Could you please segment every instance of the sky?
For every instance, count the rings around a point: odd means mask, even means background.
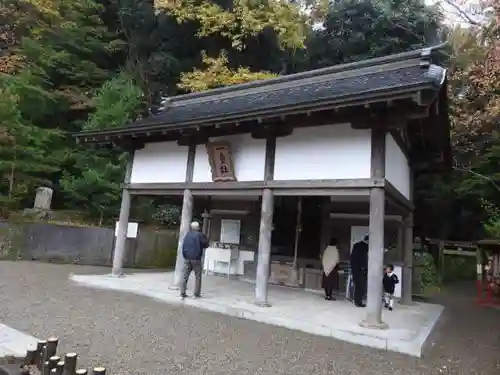
[[[445,22],[451,24],[457,24],[466,27],[468,26],[468,23],[464,21],[463,17],[460,16],[460,11],[456,9],[456,8],[449,4],[449,2],[453,2],[464,12],[468,15],[474,20],[480,21],[480,17],[474,14],[470,9],[472,7],[476,4],[482,0],[425,0],[425,3],[430,4],[428,5],[438,4],[441,8],[445,17]]]

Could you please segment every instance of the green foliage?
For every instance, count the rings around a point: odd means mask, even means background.
[[[474,280],[476,277],[476,257],[461,256],[449,255],[445,255],[444,260],[444,271],[443,280],[446,282],[450,282],[462,280]]]
[[[308,64],[317,67],[327,66],[344,62],[356,61],[401,52],[436,43],[440,35],[440,15],[437,9],[426,6],[421,0],[381,0],[377,1],[365,0],[336,0],[331,2],[322,28],[315,32],[307,44],[310,53]]]
[[[0,6],[0,71],[9,74],[8,80],[0,79],[0,90],[8,90],[0,106],[0,187],[4,202],[17,207],[30,207],[36,186],[43,183],[55,187],[54,209],[86,210],[89,216],[102,222],[110,221],[117,216],[125,161],[119,150],[92,150],[74,144],[71,133],[83,130],[111,129],[148,114],[159,105],[160,96],[189,91],[200,91],[350,61],[384,55],[434,43],[439,38],[440,14],[417,0],[393,0],[367,1],[341,0],[329,1],[235,0],[230,1],[158,0],[155,8],[148,0],[117,0],[4,0]],[[438,182],[430,180],[425,184],[426,202],[434,205],[457,186],[446,180]],[[147,221],[153,216],[165,225],[176,225],[176,210],[162,205],[160,210],[144,210]],[[432,221],[441,224],[440,212],[436,208]],[[10,176],[14,160],[16,174],[12,188]],[[452,211],[448,201],[440,207]],[[323,28],[311,28],[321,21]]]
[[[178,206],[166,205],[162,205],[157,207],[156,212],[154,213],[152,218],[157,222],[167,227],[172,228],[177,228],[180,223],[181,210]]]
[[[121,183],[123,180],[123,174],[126,155],[122,155],[103,150],[104,151],[91,151],[80,148],[74,158],[75,163],[73,169],[69,171],[65,171],[59,182],[61,189],[61,193],[68,197],[67,202],[67,208],[72,209],[82,209],[87,211],[90,217],[98,217],[102,219],[117,216],[121,194]]]
[[[420,272],[419,277],[420,275],[420,293],[425,294],[434,292],[439,289],[439,279],[437,269],[432,255],[426,252],[419,252],[415,253],[414,268],[414,272],[418,269]],[[421,265],[417,267],[417,265]]]
[[[29,192],[33,192],[37,186],[50,184],[45,176],[58,171],[58,167],[49,151],[51,142],[55,136],[52,132],[35,126],[22,116],[20,105],[19,87],[7,78],[0,81],[0,126],[3,131],[0,141],[0,204],[4,204],[14,208],[20,204]]]
[[[23,246],[23,238],[22,227],[18,226],[10,225],[0,226],[0,260],[16,260],[20,257]]]
[[[141,89],[135,85],[131,78],[122,74],[104,83],[102,87],[97,91],[97,95],[92,99],[95,110],[90,116],[84,127],[85,130],[99,130],[115,128],[122,126],[135,117],[142,103],[143,93]]]
[[[245,83],[257,80],[262,80],[277,77],[272,73],[263,71],[257,72],[252,72],[247,68],[241,67],[236,70],[232,70],[227,67],[228,63],[227,55],[223,53],[217,58],[210,58],[204,53],[203,63],[208,67],[203,70],[195,70],[191,72],[181,74],[181,79],[178,86],[184,90],[194,92],[203,91],[229,85]]]
[[[107,150],[93,150],[83,147],[73,156],[74,164],[70,171],[65,171],[60,181],[63,193],[71,198],[71,205],[67,208],[85,208],[92,215],[102,217],[112,217],[118,210],[121,193],[121,186],[127,155],[117,151]],[[142,102],[142,91],[134,84],[130,78],[122,74],[104,83],[93,99],[95,109],[84,126],[86,130],[99,130],[122,126],[135,116]]]
[[[177,245],[176,241],[172,241],[169,245],[160,247],[162,248],[156,247],[151,255],[148,259],[143,259],[138,262],[137,267],[148,268],[174,269],[175,265],[177,253]],[[173,240],[177,240],[174,236]]]
[[[487,218],[484,223],[484,228],[487,235],[491,238],[496,238],[496,239],[500,238],[500,208],[491,202],[483,198],[480,198],[484,210],[487,214]]]
[[[179,22],[195,21],[199,26],[198,36],[205,37],[219,35],[230,40],[232,47],[242,50],[245,46],[245,40],[249,37],[257,36],[266,29],[272,29],[277,35],[281,47],[285,49],[303,48],[305,37],[305,20],[298,6],[292,2],[277,0],[262,1],[246,0],[234,0],[229,4],[215,1],[181,0],[156,0],[156,6],[161,9],[165,9],[176,17]],[[302,20],[304,22],[296,22]]]

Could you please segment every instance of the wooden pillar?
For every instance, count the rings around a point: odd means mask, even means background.
[[[112,271],[112,275],[119,277],[123,275],[123,265],[125,257],[127,234],[131,203],[131,195],[127,187],[131,180],[132,168],[133,165],[134,151],[130,151],[126,166],[124,181],[124,186],[122,192],[122,196],[119,216],[119,220],[113,254]]]
[[[402,273],[401,288],[402,294],[400,303],[408,305],[412,304],[412,298],[413,292],[412,288],[413,284],[413,261],[414,239],[414,235],[413,231],[414,221],[413,212],[409,211],[404,218],[403,224],[404,240],[403,266]],[[413,171],[410,171],[410,201],[413,201],[414,192],[415,176]]]
[[[330,244],[331,238],[331,229],[332,231],[330,213],[331,213],[332,205],[331,199],[328,195],[324,201],[321,208],[321,231],[320,254],[322,255],[326,247]]]
[[[369,237],[368,269],[366,319],[360,323],[362,326],[372,328],[388,328],[382,321],[382,298],[383,290],[382,285],[384,261],[384,229],[385,207],[385,191],[384,187],[375,187],[370,189]],[[372,179],[385,179],[385,158],[386,134],[385,129],[381,126],[375,126],[371,132],[371,175]]]
[[[264,188],[262,197],[261,216],[259,237],[258,250],[258,260],[256,276],[255,293],[255,303],[260,306],[270,306],[268,302],[268,283],[270,266],[271,244],[272,225],[273,221],[274,199],[272,190]]]
[[[209,223],[211,216],[207,210],[206,208],[202,215],[202,232],[205,236],[209,237]]]
[[[189,189],[185,189],[183,196],[183,202],[181,216],[177,254],[176,261],[174,277],[174,283],[173,288],[175,289],[179,288],[182,281],[182,272],[184,264],[184,259],[182,253],[183,240],[186,234],[190,229],[190,225],[192,221],[193,215],[193,195]]]
[[[397,230],[396,245],[397,251],[398,261],[403,261],[404,259],[404,218],[401,222],[397,221]]]
[[[181,215],[181,219],[179,231],[178,245],[174,275],[174,282],[170,289],[178,289],[182,282],[182,273],[184,265],[184,259],[182,253],[182,249],[184,238],[187,233],[190,229],[190,225],[193,218],[193,195],[189,189],[185,189],[183,193],[183,201]],[[189,143],[188,148],[188,154],[186,166],[186,173],[185,182],[188,183],[193,182],[194,161],[195,163],[196,143]]]
[[[409,213],[404,221],[404,263],[402,273],[402,293],[401,304],[412,304],[412,293],[413,251],[413,213]]]
[[[297,205],[296,226],[295,230],[294,247],[294,257],[292,267],[295,271],[297,268],[298,249],[302,227],[302,197],[300,196],[298,197],[297,198]]]

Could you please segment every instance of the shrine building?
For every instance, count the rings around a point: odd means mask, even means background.
[[[402,281],[396,292],[402,303],[412,302],[413,225],[413,182],[415,175],[444,172],[451,166],[446,71],[434,61],[440,46],[398,54],[270,79],[167,98],[160,114],[111,130],[82,132],[76,135],[78,142],[123,149],[129,152],[113,261],[113,275],[120,275],[122,271],[127,227],[132,195],[169,196],[183,201],[174,285],[180,284],[183,261],[181,250],[183,238],[193,218],[199,218],[210,241],[204,260],[204,272],[255,282],[255,304],[268,307],[268,285],[272,283],[307,289],[320,289],[321,253],[332,238],[338,239],[343,268],[348,258],[352,244],[370,234],[366,318],[361,324],[368,327],[382,327],[382,287],[383,265],[388,262],[394,263]],[[345,288],[340,279],[339,289]]]

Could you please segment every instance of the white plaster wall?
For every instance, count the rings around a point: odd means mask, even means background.
[[[370,178],[370,164],[371,149],[370,130],[356,130],[351,128],[349,124],[338,124],[334,125],[295,129],[292,135],[277,139],[274,176],[274,180],[309,180],[332,179]]]
[[[237,181],[262,181],[264,178],[265,156],[266,141],[261,139],[253,139],[250,134],[243,134],[224,137],[212,138],[209,140],[214,142],[223,140],[229,142],[233,160],[235,174]],[[193,177],[193,182],[212,182],[212,176],[207,151],[205,145],[198,145],[196,149]]]
[[[406,157],[394,139],[391,134],[386,134],[386,154],[385,158],[386,178],[395,188],[407,198],[410,199],[410,167]]]
[[[131,179],[131,183],[168,183],[185,182],[187,165],[188,151],[188,147],[180,146],[175,142],[147,143],[143,149],[135,151]]]

